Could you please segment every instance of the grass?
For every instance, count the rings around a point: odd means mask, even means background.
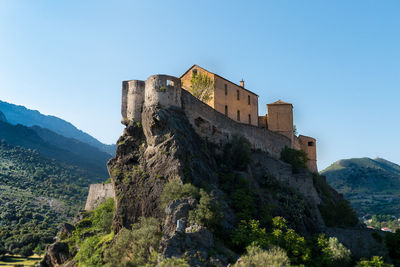
[[[36,255],[28,257],[26,257],[15,255],[9,255],[2,257],[0,260],[0,266],[16,266],[14,265],[21,266],[33,266],[39,262],[42,258],[41,256]]]

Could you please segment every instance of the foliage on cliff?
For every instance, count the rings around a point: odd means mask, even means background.
[[[78,210],[84,203],[87,193],[87,187],[93,180],[87,177],[86,172],[68,165],[44,158],[36,151],[10,145],[2,141],[0,145],[0,241],[0,247],[4,247],[6,251],[13,254],[30,255],[34,252],[41,253],[47,244],[52,242],[60,223],[71,220]]]
[[[206,74],[200,73],[195,74],[197,75],[193,74],[191,79],[190,82],[191,83],[190,90],[193,96],[206,103],[211,100],[213,99],[214,87],[214,81]]]

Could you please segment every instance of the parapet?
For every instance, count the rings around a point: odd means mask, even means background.
[[[111,183],[106,183],[104,184],[91,184],[90,186],[85,208],[86,211],[92,210],[98,207],[101,203],[105,202],[108,198],[115,198],[113,187]]]
[[[122,85],[122,103],[121,107],[122,121],[121,119],[122,124],[127,125],[130,121],[141,122],[141,115],[142,111],[145,106],[158,106],[165,107],[174,106],[181,107],[181,82],[179,78],[173,76],[163,75],[154,75],[149,77],[146,81],[134,80],[124,81]]]

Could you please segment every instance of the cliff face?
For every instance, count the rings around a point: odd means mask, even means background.
[[[227,235],[238,223],[237,209],[230,200],[231,194],[224,187],[236,181],[226,182],[226,175],[231,175],[243,178],[250,189],[255,203],[255,212],[263,210],[269,212],[271,216],[284,216],[295,229],[306,235],[323,231],[325,225],[317,206],[321,203],[321,199],[313,184],[313,175],[305,170],[293,175],[291,165],[271,157],[266,152],[252,151],[249,165],[243,171],[232,171],[232,166],[225,153],[226,147],[208,143],[195,132],[182,110],[177,108],[144,107],[141,123],[130,122],[119,139],[116,157],[109,161],[108,167],[115,192],[114,232],[118,232],[123,227],[128,228],[141,217],[154,217],[163,222],[163,238],[161,242],[162,254],[166,257],[180,257],[184,255],[196,266],[195,251],[200,251],[203,259],[213,262],[227,263],[227,256],[219,255],[211,257],[207,251],[217,246],[215,240],[224,236],[215,237],[211,230],[203,227],[194,230],[187,224],[189,211],[194,209],[198,202],[194,199],[177,200],[169,204],[165,210],[161,208],[161,197],[165,183],[176,178],[183,183],[190,183],[198,187],[207,188],[218,201],[222,209],[221,232]],[[183,238],[177,226],[178,220],[185,222],[190,231]]]
[[[338,236],[343,243],[352,249],[355,257],[375,255],[373,251],[381,246],[359,226],[352,210],[338,193],[328,186],[324,178],[305,170],[299,170],[294,174],[292,166],[260,150],[248,150],[248,159],[242,156],[247,152],[240,149],[246,141],[239,138],[239,142],[232,140],[232,144],[215,144],[201,138],[181,108],[153,106],[143,106],[140,122],[130,122],[119,139],[116,156],[107,163],[114,191],[115,207],[113,222],[113,228],[116,238],[123,228],[129,229],[143,217],[155,217],[160,224],[162,236],[159,247],[155,248],[160,255],[159,259],[177,257],[187,259],[191,266],[225,266],[239,257],[232,242],[232,234],[242,220],[256,219],[267,228],[271,217],[282,216],[288,221],[289,226],[306,237],[323,232],[331,236]],[[205,203],[197,196],[185,196],[163,204],[162,197],[166,187],[172,181],[177,181],[182,184],[191,184],[209,195],[218,205],[218,220],[213,224],[195,224],[189,215]],[[74,258],[73,252],[68,252],[68,259],[61,255],[62,262],[49,263],[43,262],[41,266],[58,266]],[[56,246],[49,246],[46,259],[57,258]],[[336,226],[344,227],[339,230]]]

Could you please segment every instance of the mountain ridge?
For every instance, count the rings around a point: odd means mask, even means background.
[[[49,129],[56,133],[64,136],[69,138],[73,138],[98,148],[103,151],[114,156],[116,147],[114,144],[110,145],[104,144],[98,140],[87,133],[77,128],[73,124],[58,117],[50,115],[45,115],[36,110],[31,110],[26,107],[21,105],[17,105],[6,102],[0,100],[0,111],[4,114],[7,119],[9,123],[14,125],[21,124],[28,127],[33,126],[38,126]]]
[[[363,158],[355,158],[338,160],[320,173],[327,177],[328,183],[349,200],[359,215],[370,214],[388,214],[400,216],[400,166],[385,159],[379,158],[372,159],[365,157]]]

